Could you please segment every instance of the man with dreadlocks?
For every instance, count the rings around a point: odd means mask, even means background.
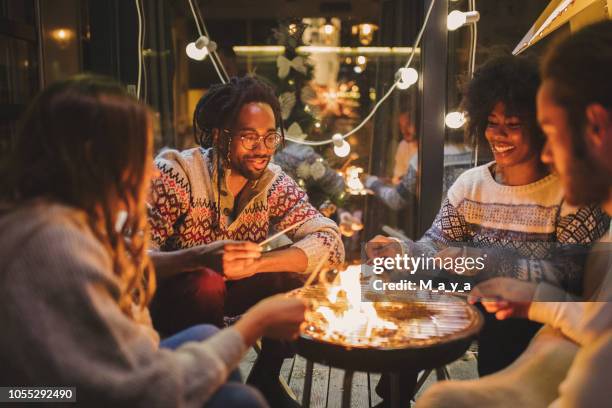
[[[149,212],[153,245],[157,247],[151,254],[159,280],[159,289],[152,303],[151,310],[156,328],[167,335],[199,323],[223,324],[223,317],[239,315],[262,298],[301,286],[305,276],[319,267],[334,267],[344,261],[344,251],[336,223],[322,216],[310,203],[304,191],[270,159],[284,138],[279,102],[271,88],[255,77],[233,78],[229,83],[213,86],[200,100],[194,112],[194,130],[199,147],[183,151],[166,150],[157,157],[158,176],[153,180]],[[263,254],[257,243],[266,239],[270,231],[279,231],[297,223],[298,227],[286,234],[295,242],[292,246]],[[282,356],[271,358],[269,343],[264,342],[264,355],[253,371],[252,380],[263,365],[266,371],[280,370]]]

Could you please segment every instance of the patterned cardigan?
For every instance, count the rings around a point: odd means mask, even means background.
[[[418,242],[405,245],[406,252],[431,255],[449,246],[469,246],[484,249],[488,256],[485,270],[479,274],[481,279],[493,276],[509,276],[528,281],[547,282],[574,293],[580,293],[582,289],[583,267],[589,247],[606,233],[611,221],[599,206],[574,207],[565,203],[563,190],[558,176],[552,174],[531,184],[520,186],[508,186],[497,183],[491,173],[492,162],[464,172],[450,188],[440,210],[430,228]]]
[[[286,234],[295,242],[292,246],[303,250],[308,260],[306,273],[310,273],[321,261],[321,257],[328,257],[323,266],[335,267],[344,261],[344,249],[337,226],[334,222],[320,214],[309,202],[306,193],[287,175],[277,165],[270,163],[260,179],[247,184],[242,193],[247,195],[240,199],[247,203],[236,217],[232,218],[234,208],[238,203],[227,188],[224,177],[220,193],[217,188],[217,173],[212,149],[194,148],[185,151],[165,150],[154,161],[160,173],[153,179],[149,207],[149,221],[151,226],[153,246],[163,251],[171,251],[214,242],[220,240],[244,240],[260,242],[266,239],[271,231],[279,231],[297,222],[308,220],[296,229]]]

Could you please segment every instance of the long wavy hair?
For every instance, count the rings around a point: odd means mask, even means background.
[[[152,296],[155,288],[153,268],[146,253],[148,236],[145,201],[152,158],[151,118],[148,108],[126,93],[122,87],[109,78],[90,75],[81,75],[51,85],[37,96],[27,110],[20,123],[13,150],[0,171],[1,179],[0,194],[3,199],[18,205],[32,199],[43,198],[80,209],[87,213],[89,225],[97,238],[112,257],[114,273],[122,283],[120,305],[123,312],[131,318],[134,305],[145,308]]]

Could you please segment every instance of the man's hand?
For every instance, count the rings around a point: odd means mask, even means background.
[[[534,297],[537,285],[536,283],[523,281],[516,279],[505,277],[496,277],[483,282],[474,287],[470,293],[469,302],[473,304],[477,302],[482,298],[497,298],[500,300],[494,301],[481,301],[487,312],[494,313],[498,320],[502,320],[513,317],[527,318],[529,309]]]
[[[402,254],[402,246],[400,242],[396,239],[380,235],[378,235],[375,237],[366,244],[366,254],[369,260],[376,258],[388,258],[395,257],[396,254]]]
[[[234,280],[243,279],[251,276],[258,272],[258,268],[261,256],[261,247],[253,242],[224,240],[192,248],[193,253],[196,259],[196,263],[206,266],[222,274],[229,280]]]

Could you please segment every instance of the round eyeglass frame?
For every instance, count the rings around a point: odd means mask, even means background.
[[[273,131],[269,132],[262,136],[255,132],[250,132],[258,135],[258,137],[253,146],[249,147],[247,144],[247,140],[245,136],[238,133],[242,147],[247,150],[255,150],[257,146],[262,142],[266,148],[270,150],[274,150],[278,148],[282,144],[284,139],[282,135],[279,131]],[[270,136],[274,136],[274,143],[271,147],[267,141],[270,140]],[[231,135],[231,131],[228,129],[224,129],[224,133],[225,132]]]

